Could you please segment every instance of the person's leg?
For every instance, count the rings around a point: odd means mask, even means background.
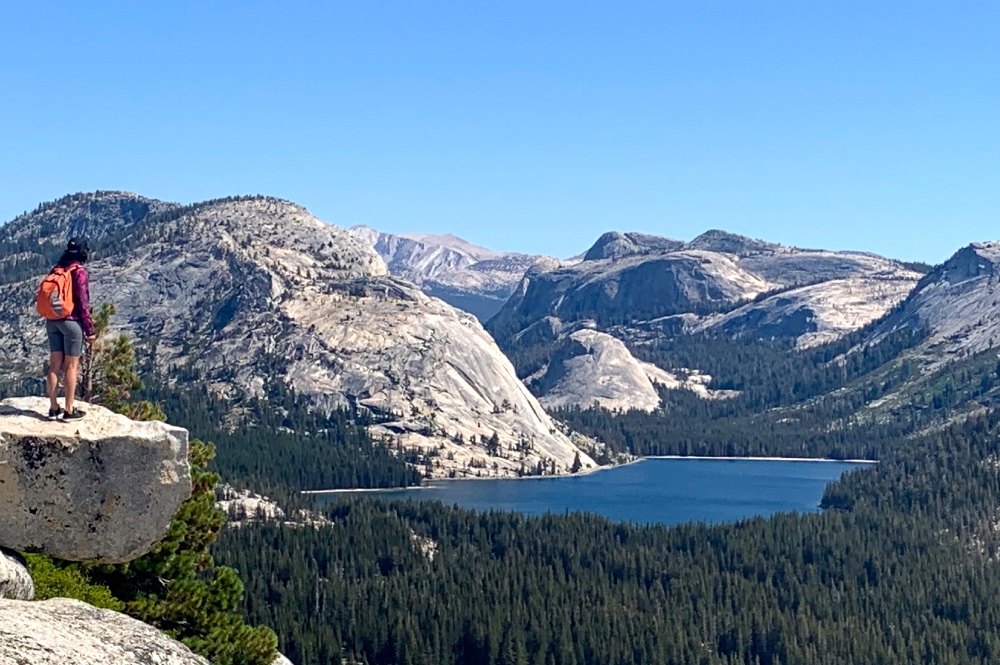
[[[84,349],[84,339],[81,325],[77,321],[71,320],[58,321],[58,326],[62,330],[64,341],[64,356],[63,363],[65,374],[64,380],[65,384],[65,414],[63,418],[67,418],[75,413],[74,404],[80,358]],[[82,416],[83,412],[77,414]]]
[[[50,400],[50,411],[55,412],[59,410],[58,399],[59,376],[62,369],[63,361],[63,353],[59,352],[51,351],[46,376],[46,380],[47,394]]]
[[[50,417],[57,416],[59,412],[58,399],[59,377],[62,369],[64,356],[64,338],[62,330],[56,321],[46,321],[46,332],[48,340],[50,354],[48,368],[46,372],[46,383],[47,395],[50,400]]]
[[[68,415],[74,413],[74,401],[77,382],[77,378],[80,356],[71,356],[67,355],[64,360],[65,368],[65,410]]]

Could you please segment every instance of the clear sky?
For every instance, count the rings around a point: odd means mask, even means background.
[[[873,251],[899,258],[939,262],[970,241],[1000,238],[1000,2],[765,1],[533,2],[248,1],[64,2],[0,0],[0,221],[70,192],[119,188],[166,200],[189,202],[241,193],[270,194],[297,201],[324,220],[343,226],[365,224],[391,232],[451,232],[488,247],[567,257],[582,251],[606,230],[634,230],[688,239],[709,228],[720,228],[791,245]]]

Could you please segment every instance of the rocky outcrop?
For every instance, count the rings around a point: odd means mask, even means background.
[[[526,271],[539,257],[516,253],[503,253],[476,246],[453,235],[403,234],[399,235],[380,232],[363,225],[350,229],[374,247],[386,263],[391,274],[417,284],[428,294],[475,315],[482,321],[486,321],[499,310]]]
[[[540,403],[549,408],[563,408],[573,406],[584,408],[596,406],[612,410],[628,410],[633,409],[652,411],[659,405],[660,399],[650,378],[622,342],[609,335],[593,330],[579,330],[568,335],[561,340],[549,361],[546,370],[532,385],[540,396]]]
[[[216,507],[225,512],[227,516],[227,525],[237,525],[259,521],[284,521],[287,517],[285,511],[274,501],[269,498],[247,490],[238,490],[227,484],[223,484],[217,490],[217,496]]]
[[[0,544],[19,551],[44,553],[60,559],[114,563],[128,561],[147,552],[151,545],[165,534],[175,512],[191,492],[187,430],[157,422],[135,422],[96,405],[81,405],[88,413],[83,420],[70,423],[47,421],[48,399],[25,397],[0,401]]]
[[[960,250],[948,260],[925,276],[902,305],[884,321],[875,334],[876,338],[903,327],[928,330],[930,334],[920,347],[926,355],[938,361],[963,357],[994,347],[1000,342],[1000,241],[972,244]]]
[[[0,599],[29,600],[34,599],[34,584],[23,558],[16,552],[0,547]]]
[[[919,275],[900,271],[882,276],[876,275],[845,279],[835,279],[782,292],[723,314],[704,317],[688,327],[687,332],[709,331],[735,336],[749,334],[763,338],[794,338],[801,349],[836,340],[879,319],[906,298],[916,283]]]
[[[772,251],[744,255],[739,258],[739,265],[746,270],[781,287],[795,287],[820,284],[827,281],[863,278],[887,280],[900,279],[915,282],[922,276],[898,262],[875,255],[857,252],[837,252],[818,250],[803,250],[783,247]]]
[[[207,665],[208,661],[190,651],[187,647],[151,626],[120,613],[95,607],[77,600],[54,599],[32,602],[0,599],[0,663],[18,665]]]
[[[783,248],[779,245],[720,230],[709,230],[683,245],[688,249],[697,249],[719,253],[731,254],[742,257],[779,251]]]
[[[475,318],[421,292],[415,285],[391,276],[378,254],[355,234],[321,222],[300,206],[275,199],[255,197],[213,201],[172,210],[123,229],[89,265],[93,301],[109,300],[117,306],[116,320],[167,375],[194,374],[220,396],[267,396],[266,386],[280,382],[321,410],[342,407],[369,409],[383,421],[375,433],[393,442],[425,451],[431,475],[511,475],[544,461],[543,469],[569,470],[578,448],[560,431],[517,378],[512,367]],[[30,307],[38,276],[4,284],[0,270],[0,357],[10,378],[36,373],[37,358],[44,356],[43,330]],[[35,226],[37,221],[27,217],[19,223]],[[499,445],[482,446],[482,442],[496,438]],[[593,464],[584,453],[583,465]]]
[[[627,256],[662,253],[680,249],[686,244],[682,241],[647,234],[635,233],[608,232],[599,237],[595,244],[583,255],[583,260],[590,261],[609,259],[619,259]]]
[[[546,272],[530,271],[500,312],[488,323],[488,327],[501,341],[547,316],[558,317],[567,323],[593,318],[601,325],[654,318],[691,311],[710,311],[728,303],[734,304],[773,289],[776,285],[742,269],[734,257],[700,250],[684,250],[655,254],[629,255],[619,259],[586,260],[575,265]]]
[[[640,410],[649,412],[655,410],[661,402],[657,386],[672,390],[683,389],[689,390],[705,398],[723,396],[707,389],[712,377],[692,371],[681,377],[636,359],[622,342],[608,334],[594,330],[585,329],[573,332],[561,339],[544,373],[533,382],[532,387],[541,395],[540,402],[548,408],[580,407],[587,408],[594,406],[617,411]]]

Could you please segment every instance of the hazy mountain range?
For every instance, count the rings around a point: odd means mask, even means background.
[[[473,314],[484,322],[498,312],[527,270],[542,257],[516,253],[501,253],[473,245],[453,235],[404,234],[398,235],[383,233],[364,226],[357,226],[350,229],[370,244],[384,260],[391,273],[421,286],[425,292]]]

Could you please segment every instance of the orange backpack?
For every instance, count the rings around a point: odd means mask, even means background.
[[[71,315],[74,308],[73,291],[73,280],[72,273],[79,267],[74,265],[67,268],[57,266],[43,280],[38,290],[37,295],[36,309],[41,316],[50,320],[57,320],[64,319]]]

